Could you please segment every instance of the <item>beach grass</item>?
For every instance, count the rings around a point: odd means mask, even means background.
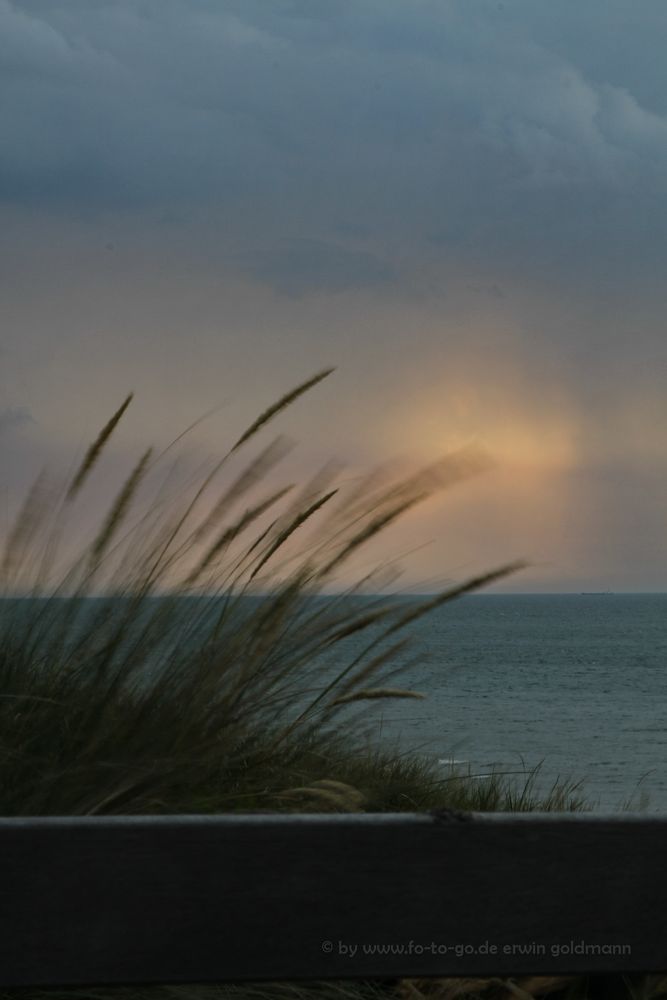
[[[449,601],[518,570],[519,563],[499,567],[425,598],[404,602],[391,595],[360,597],[373,589],[373,573],[360,584],[335,587],[352,556],[436,490],[466,478],[480,467],[480,455],[460,451],[398,481],[361,476],[347,492],[320,471],[302,487],[280,481],[276,473],[286,449],[280,437],[263,443],[239,465],[237,454],[253,445],[280,414],[331,373],[326,369],[288,392],[266,409],[195,482],[171,497],[149,493],[164,457],[145,447],[83,541],[78,538],[79,507],[121,420],[127,420],[132,393],[102,426],[69,479],[58,490],[39,476],[8,533],[2,557],[3,596],[0,614],[0,815],[81,815],[276,810],[381,810],[473,805],[493,809],[522,799],[503,775],[481,784],[439,770],[426,759],[408,758],[368,744],[359,735],[369,709],[381,702],[422,697],[406,683],[408,653],[421,618]]]
[[[434,493],[467,478],[484,466],[483,456],[464,449],[400,480],[384,480],[372,473],[344,486],[326,466],[301,486],[281,481],[277,473],[287,449],[282,437],[261,441],[270,423],[331,372],[327,369],[290,391],[266,409],[195,482],[166,494],[162,474],[166,453],[144,447],[83,542],[78,536],[79,508],[120,421],[128,419],[132,393],[102,427],[70,478],[57,488],[40,474],[17,515],[4,543],[0,608],[0,816],[163,814],[290,811],[309,812],[408,811],[447,808],[484,811],[579,810],[588,807],[577,784],[561,782],[542,795],[536,792],[537,769],[520,776],[495,773],[485,779],[370,740],[365,722],[372,707],[389,700],[421,697],[409,682],[416,627],[433,610],[519,570],[523,563],[506,564],[452,585],[436,595],[407,601],[375,593],[383,566],[352,585],[342,582],[349,563],[373,540]],[[76,996],[273,997],[473,996],[462,985],[404,983],[371,983],[74,989]],[[505,996],[497,982],[474,985],[480,995]],[[258,448],[239,465],[239,454]],[[29,996],[63,992],[35,990]]]

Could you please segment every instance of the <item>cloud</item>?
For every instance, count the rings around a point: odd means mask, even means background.
[[[295,297],[319,292],[336,293],[391,284],[397,275],[392,266],[370,253],[356,250],[350,250],[338,245],[311,239],[284,240],[276,249],[259,249],[238,258],[241,267],[262,282],[270,285],[278,292]]]
[[[576,273],[582,261],[599,254],[617,272],[621,241],[639,270],[647,256],[667,250],[667,215],[663,201],[667,148],[667,109],[651,98],[667,80],[661,60],[644,59],[665,19],[661,7],[651,2],[630,28],[622,66],[614,56],[619,29],[600,0],[581,6],[518,2],[501,6],[476,0],[464,5],[368,0],[333,4],[292,0],[207,2],[122,0],[112,5],[71,0],[0,2],[0,83],[5,99],[1,118],[0,197],[6,205],[41,205],[44,210],[91,215],[109,212],[185,213],[193,226],[214,226],[221,245],[249,250],[248,268],[261,267],[253,252],[281,239],[329,242],[357,227],[397,261],[409,244],[415,273],[432,257],[445,266],[445,249],[473,265]],[[348,249],[369,252],[361,243]],[[628,7],[615,0],[616,13]]]
[[[7,434],[22,427],[35,422],[31,412],[25,407],[19,406],[17,407],[6,407],[0,411],[0,434]]]

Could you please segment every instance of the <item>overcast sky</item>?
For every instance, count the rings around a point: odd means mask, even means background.
[[[226,404],[199,434],[197,447],[211,451],[230,443],[259,409],[318,369],[335,364],[337,372],[286,415],[283,426],[299,441],[304,470],[334,456],[356,471],[390,459],[425,462],[468,440],[482,442],[497,460],[493,470],[439,498],[386,538],[387,552],[424,546],[406,560],[406,586],[489,568],[506,559],[525,557],[535,565],[504,586],[513,590],[665,590],[667,577],[667,281],[667,7],[662,0],[436,0],[0,0],[0,447],[6,520],[28,479],[45,459],[68,464],[130,388],[138,395],[115,447],[130,463],[145,444],[167,440],[207,409]]]

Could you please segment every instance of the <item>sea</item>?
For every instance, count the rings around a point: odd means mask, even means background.
[[[494,769],[518,777],[540,764],[537,787],[544,792],[557,780],[582,782],[578,790],[595,810],[607,812],[629,807],[638,811],[667,812],[667,594],[591,594],[553,595],[472,594],[440,607],[421,622],[417,637],[422,660],[409,670],[409,686],[427,696],[424,700],[384,701],[373,723],[377,737],[434,756],[444,769],[454,764],[483,782]]]

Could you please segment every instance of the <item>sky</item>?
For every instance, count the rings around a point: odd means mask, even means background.
[[[40,465],[68,466],[130,389],[136,396],[110,451],[109,474],[132,463],[147,444],[166,442],[208,409],[221,406],[187,444],[194,457],[228,447],[257,413],[290,388],[329,365],[337,371],[285,413],[279,427],[294,438],[303,475],[334,458],[354,475],[383,463],[422,465],[472,441],[492,458],[489,469],[412,511],[383,541],[382,558],[405,552],[403,586],[424,590],[523,557],[531,566],[495,589],[527,592],[667,590],[667,333],[665,329],[667,238],[667,8],[661,0],[493,0],[0,0],[0,490],[3,529]]]

